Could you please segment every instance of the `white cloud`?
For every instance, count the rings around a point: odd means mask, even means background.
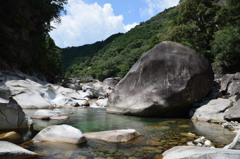
[[[170,7],[175,6],[178,4],[179,0],[145,0],[146,4],[147,2],[147,7],[145,8],[141,8],[140,10],[140,14],[142,17],[146,16],[150,16],[150,17],[155,15],[165,9]]]
[[[66,7],[67,15],[62,16],[60,25],[52,23],[52,24],[56,29],[50,32],[51,37],[53,38],[57,46],[61,47],[61,48],[69,46],[80,46],[86,44],[90,44],[105,39],[111,35],[120,32],[125,32],[129,30],[133,27],[137,25],[137,23],[126,25],[123,24],[123,19],[124,19],[122,15],[117,15],[119,16],[114,15],[113,10],[111,4],[106,4],[102,7],[96,3],[92,4],[87,4],[80,0],[69,0]]]

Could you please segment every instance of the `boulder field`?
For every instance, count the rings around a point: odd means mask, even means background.
[[[162,42],[147,52],[135,63],[127,74],[115,87],[109,98],[107,106],[107,112],[112,113],[129,115],[140,116],[178,117],[180,117],[187,113],[191,107],[192,104],[201,100],[206,96],[211,89],[214,77],[211,65],[204,57],[188,47],[177,43],[169,42]]]
[[[29,76],[25,74],[20,72],[16,72],[0,71],[0,85],[8,89],[12,98],[23,108],[30,109],[51,109],[61,107],[68,107],[85,106],[90,105],[85,97],[89,95],[88,94],[71,89],[62,87],[63,86],[48,83],[44,81],[40,80],[35,77]]]

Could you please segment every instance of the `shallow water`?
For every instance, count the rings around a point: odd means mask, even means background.
[[[42,154],[41,159],[60,159],[64,158],[75,159],[88,159],[115,158],[148,159],[160,157],[161,153],[170,148],[179,145],[186,145],[186,141],[192,141],[198,137],[203,136],[212,141],[215,147],[222,147],[228,144],[232,141],[236,134],[227,130],[216,124],[212,124],[204,122],[191,121],[190,119],[172,119],[150,118],[116,115],[106,113],[105,108],[88,108],[56,109],[69,115],[71,117],[67,120],[63,121],[49,120],[51,121],[38,120],[34,120],[34,129],[39,131],[48,126],[52,125],[69,124],[79,129],[83,132],[92,132],[122,129],[135,129],[142,134],[142,136],[132,140],[131,142],[118,144],[116,143],[110,143],[99,141],[88,140],[87,144],[79,145],[75,145],[63,143],[53,143],[49,142],[37,143],[31,143],[25,144],[26,148],[32,151]],[[33,115],[37,110],[24,109],[25,113],[29,116]],[[195,137],[190,137],[185,135],[189,132],[198,135]]]

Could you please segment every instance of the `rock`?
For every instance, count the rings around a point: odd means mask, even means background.
[[[8,141],[9,142],[18,144],[22,142],[23,140],[23,139],[20,134],[19,134],[14,131],[9,132],[0,134],[0,140],[3,141]]]
[[[42,142],[46,141],[55,142],[64,142],[68,143],[77,144],[85,143],[86,141],[85,137],[83,136],[81,131],[80,130],[68,125],[53,125],[55,126],[50,126],[44,129],[37,134],[32,140],[35,142]]]
[[[237,74],[227,74],[222,77],[221,82],[221,91],[225,92],[226,95],[228,95],[232,96],[238,94],[239,94],[240,90],[240,73],[235,73]]]
[[[12,159],[19,158],[17,159],[28,158],[33,158],[38,156],[39,155],[35,153],[25,149],[21,147],[6,141],[0,141],[0,158],[8,159]]]
[[[228,120],[240,121],[240,100],[238,100],[233,106],[226,110],[224,117],[227,121]]]
[[[81,106],[89,106],[90,105],[88,101],[89,100],[83,99],[81,100],[74,100],[77,101],[78,105]]]
[[[56,116],[51,116],[50,119],[53,120],[66,120],[70,117],[66,115],[54,115]]]
[[[108,100],[108,98],[104,98],[106,99],[100,99],[96,101],[96,105],[103,107],[106,107]]]
[[[70,88],[78,91],[79,90],[83,89],[82,88],[80,84],[80,81],[78,79],[74,78],[67,78],[65,79],[64,80],[64,81],[61,86],[65,87],[66,88]]]
[[[196,143],[200,143],[203,144],[204,142],[205,137],[203,136],[193,141]]]
[[[232,131],[236,131],[240,130],[240,124],[236,121],[234,122],[226,122],[221,124],[223,125],[220,125],[224,128],[227,128]]]
[[[223,148],[226,149],[231,149],[240,150],[240,129],[237,134],[232,142],[233,143],[231,143]]]
[[[10,92],[7,88],[0,87],[0,130],[9,129],[7,130],[18,129],[30,129],[28,128],[32,126],[32,120],[28,118],[25,114],[22,109],[15,100],[11,97]]]
[[[83,91],[89,94],[89,96],[87,97],[92,98],[98,98],[102,96],[103,97],[104,97],[104,93],[100,91],[94,89],[88,88]]]
[[[191,141],[190,141],[186,143],[188,144],[186,145],[191,146],[195,146],[193,142]]]
[[[33,109],[52,109],[58,107],[72,107],[79,106],[79,102],[75,100],[85,100],[78,92],[72,89],[62,87],[58,85],[56,85],[50,84],[44,81],[42,81],[34,77],[32,77],[22,73],[18,73],[1,72],[0,70],[0,77],[2,81],[0,79],[0,84],[10,89],[10,94],[22,108]]]
[[[204,143],[204,146],[207,147],[211,147],[211,141],[210,140],[206,140]]]
[[[202,144],[200,143],[197,144],[198,147],[202,147]],[[191,146],[195,146],[193,145],[188,145]]]
[[[120,114],[140,116],[149,116],[172,117],[180,117],[186,114],[189,110],[192,104],[199,101],[208,94],[213,84],[213,78],[214,78],[211,66],[207,60],[204,57],[188,47],[183,45],[171,42],[162,42],[146,53],[136,62],[127,74],[115,87],[109,98],[107,112]]]
[[[231,150],[215,148],[198,147],[194,146],[177,146],[168,150],[163,153],[163,159],[211,159],[239,159],[240,157],[240,152],[235,150]]]
[[[110,86],[106,84],[104,84],[104,83],[97,80],[95,81],[94,81],[93,85],[93,89],[97,90],[101,92],[103,92],[106,93],[104,92],[111,93],[112,91],[112,90]]]
[[[87,138],[93,139],[106,141],[109,142],[127,142],[132,139],[136,137],[140,136],[140,133],[133,129],[125,129],[121,130],[118,130],[106,131],[90,133],[84,133],[84,136]]]
[[[30,89],[29,91],[25,91],[20,93],[21,94],[14,95],[13,98],[18,102],[21,107],[26,109],[27,107],[27,109],[31,108],[32,109],[37,109],[35,108],[39,109],[41,108],[42,109],[53,109],[54,107],[54,105],[47,100],[43,99],[43,98],[40,94],[32,92]]]
[[[192,118],[194,120],[205,121],[209,122],[213,122],[220,123],[225,122],[224,117],[224,111],[231,105],[231,101],[227,99],[218,98],[218,99],[211,100],[210,102],[197,109]]]
[[[33,119],[40,119],[44,120],[55,119],[59,119],[61,120],[69,118],[69,117],[63,114],[58,110],[39,110],[35,112],[31,117]]]
[[[116,85],[121,79],[122,78],[116,77],[112,78],[107,78],[103,81],[103,85],[104,84],[108,85],[111,89],[115,89],[114,88]]]

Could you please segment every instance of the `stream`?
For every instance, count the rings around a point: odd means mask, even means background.
[[[50,121],[34,119],[34,126],[35,134],[41,130],[48,126],[66,124],[77,128],[83,132],[93,132],[123,129],[136,129],[142,136],[136,138],[126,143],[111,143],[100,141],[88,140],[87,143],[80,145],[76,145],[64,143],[50,142],[37,142],[35,143],[29,142],[23,146],[27,149],[38,153],[42,155],[38,159],[101,159],[105,158],[110,159],[118,158],[125,159],[146,159],[161,158],[161,153],[168,149],[178,145],[186,145],[186,142],[191,141],[199,137],[204,136],[211,141],[216,148],[221,148],[230,143],[231,143],[236,134],[221,127],[221,125],[208,123],[207,122],[193,121],[189,119],[179,119],[173,118],[169,119],[165,118],[149,118],[108,114],[105,108],[89,107],[85,108],[57,109],[57,110],[67,114],[70,118],[64,121],[54,120],[50,120]],[[24,109],[24,112],[29,116],[31,116],[38,110],[34,109]],[[188,135],[189,131],[197,136],[193,137]]]

